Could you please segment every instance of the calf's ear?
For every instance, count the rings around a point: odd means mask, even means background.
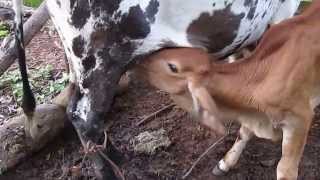
[[[198,119],[199,119],[202,124],[206,126],[220,134],[225,134],[226,132],[225,126],[224,126],[221,118],[220,117],[218,108],[215,102],[210,94],[207,89],[203,86],[196,86],[191,82],[188,83],[188,88],[193,100],[193,111],[194,111],[193,115]]]

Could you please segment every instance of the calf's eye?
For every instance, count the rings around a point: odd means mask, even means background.
[[[169,69],[174,73],[178,73],[178,69],[176,65],[169,63],[168,62]]]

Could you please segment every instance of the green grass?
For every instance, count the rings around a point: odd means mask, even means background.
[[[49,66],[38,68],[40,69],[35,69],[29,70],[29,77],[30,84],[36,97],[37,102],[42,103],[49,102],[56,95],[63,90],[68,82],[68,76],[65,72],[61,75],[63,76],[58,79],[53,80],[53,73],[52,75],[53,70],[52,66],[48,65]],[[21,104],[22,96],[23,95],[21,78],[19,70],[12,71],[6,71],[0,79],[0,91],[6,89],[7,89],[9,94],[14,97],[15,101],[19,104]]]
[[[9,29],[7,25],[0,22],[0,39],[3,38],[9,34]]]
[[[24,0],[24,4],[25,6],[34,7],[35,8],[39,6],[43,0]]]

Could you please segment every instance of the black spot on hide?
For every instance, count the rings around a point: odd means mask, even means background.
[[[90,8],[88,0],[79,0],[75,3],[76,2],[72,1],[69,3],[72,4],[73,10],[72,8],[71,21],[70,23],[75,27],[79,29],[83,28],[83,27],[87,22],[91,14],[90,12]]]
[[[247,15],[247,18],[251,20],[255,17],[254,16],[256,9],[258,1],[258,0],[253,1],[255,2],[251,1],[250,2],[247,6],[251,7],[250,8],[250,9]]]
[[[72,45],[72,49],[74,53],[77,57],[82,58],[83,56],[84,51],[85,41],[82,36],[77,36],[77,37],[73,39]]]
[[[140,6],[137,5],[130,8],[129,12],[127,15],[123,15],[121,19],[121,21],[119,25],[121,30],[121,33],[123,33],[123,35],[127,36],[132,39],[141,39],[146,37],[150,32],[150,28],[149,23],[146,16],[140,7]]]
[[[56,0],[56,2],[59,7],[60,8],[61,8],[61,4],[60,0]]]
[[[84,68],[85,71],[87,71],[94,68],[96,64],[96,60],[95,56],[91,55],[88,56],[82,60],[82,64]]]
[[[146,9],[146,12],[145,13],[150,22],[153,23],[155,22],[155,15],[157,14],[159,6],[159,2],[156,0],[151,0],[149,3],[149,4]]]
[[[245,13],[235,14],[231,11],[231,3],[225,8],[220,10],[216,10],[211,14],[206,12],[201,14],[200,17],[191,22],[191,23],[187,29],[187,37],[189,42],[194,45],[205,46],[210,53],[217,52],[221,50],[232,43],[236,37],[240,23],[242,19],[245,15]]]

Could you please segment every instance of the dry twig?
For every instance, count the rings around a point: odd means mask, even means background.
[[[102,145],[98,145],[92,142],[93,141],[88,141],[87,143],[83,143],[85,153],[83,159],[82,157],[82,162],[81,162],[79,167],[82,168],[85,160],[88,156],[90,154],[97,153],[104,159],[108,162],[118,179],[125,180],[125,178],[122,172],[118,166],[103,152],[106,148],[107,150],[108,135],[105,129],[104,134],[104,141]]]
[[[122,172],[118,166],[101,150],[98,151],[101,156],[109,163],[114,171],[115,175],[119,178],[117,179],[125,180],[125,178]],[[105,137],[103,145],[105,148],[106,149],[108,138],[108,136],[106,130],[104,133]]]
[[[117,179],[125,180],[125,178],[122,172],[118,166],[103,152],[101,151],[99,151],[99,153],[107,162],[108,160],[108,162],[112,167],[116,176],[119,178]]]
[[[184,179],[188,177],[191,173],[192,171],[195,167],[205,155],[215,147],[216,147],[216,145],[220,144],[230,133],[231,125],[232,127],[232,122],[229,122],[228,129],[227,133],[211,145],[205,152],[201,154],[198,158],[192,165],[188,171],[182,176],[182,179]]]
[[[174,106],[173,102],[172,104],[170,104],[166,106],[165,106],[159,110],[155,112],[152,113],[141,120],[135,125],[138,126],[139,126],[148,121],[157,115],[173,107]]]

